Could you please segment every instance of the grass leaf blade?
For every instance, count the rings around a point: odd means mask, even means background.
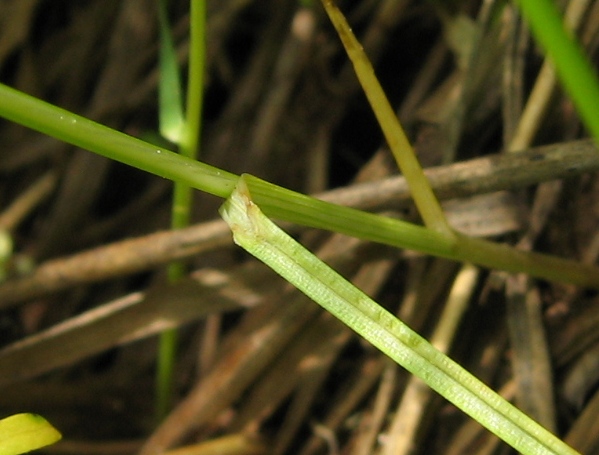
[[[574,455],[575,451],[509,403],[437,349],[317,258],[268,219],[253,201],[243,175],[236,189],[221,208],[221,214],[232,230],[235,242],[266,264],[320,305],[409,371],[419,377],[432,388],[516,449],[526,454],[549,454]]]
[[[175,49],[168,20],[167,8],[168,0],[159,0],[158,11],[160,38],[159,64],[160,68],[159,89],[159,129],[162,136],[174,143],[179,143],[184,129],[184,117],[183,100],[181,88],[181,79],[178,67]]]

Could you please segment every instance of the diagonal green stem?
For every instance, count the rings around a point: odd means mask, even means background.
[[[321,201],[286,189],[252,177],[249,184],[255,200],[263,209],[267,216],[308,226],[338,232],[372,241],[457,260],[466,260],[483,266],[517,272],[525,272],[537,277],[599,289],[599,269],[573,261],[535,253],[525,253],[504,245],[458,236],[458,244],[437,232],[399,220],[389,218]],[[194,188],[226,199],[233,190],[239,177],[234,174],[168,151],[86,119],[0,84],[0,116],[112,159],[175,181],[180,181]]]
[[[553,0],[518,0],[517,2],[525,18],[530,25],[535,37],[546,50],[554,65],[562,83],[570,96],[585,124],[593,136],[596,143],[599,143],[599,81],[593,69],[585,57],[580,47],[566,30],[559,13]]]
[[[364,212],[347,207],[342,207],[299,194],[263,181],[253,176],[245,176],[256,202],[268,216],[303,225],[332,231],[401,248],[413,249],[428,254],[512,272],[522,272],[554,281],[562,281],[595,288],[599,287],[599,269],[576,262],[538,253],[522,251],[506,245],[456,234],[457,243],[437,232],[399,220]]]
[[[0,116],[17,123],[84,149],[92,151],[110,159],[121,162],[162,177],[175,181],[180,181],[192,187],[220,197],[228,197],[235,185],[238,176],[217,168],[174,153],[164,148],[153,145],[92,121],[86,118],[57,107],[0,83]]]
[[[408,182],[415,204],[426,226],[450,239],[454,239],[454,234],[446,219],[440,204],[433,192],[413,149],[390,104],[375,74],[372,66],[362,47],[356,38],[343,15],[332,0],[323,0],[322,2],[331,21],[335,27],[353,65],[357,76],[382,130],[392,153],[400,169]]]

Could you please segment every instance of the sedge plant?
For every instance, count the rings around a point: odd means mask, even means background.
[[[107,157],[172,180],[183,186],[197,189],[228,199],[220,212],[232,228],[236,241],[380,349],[514,447],[525,454],[572,454],[576,452],[492,391],[347,282],[278,228],[269,218],[274,218],[317,228],[330,230],[389,245],[512,272],[525,272],[536,277],[599,289],[599,269],[573,261],[532,252],[520,251],[508,246],[466,237],[451,230],[394,116],[365,56],[343,17],[331,1],[322,0],[346,48],[398,163],[410,184],[416,204],[425,222],[425,227],[321,201],[280,187],[251,176],[239,176],[129,136],[0,84],[0,116]]]

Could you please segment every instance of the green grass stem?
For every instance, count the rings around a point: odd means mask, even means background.
[[[93,152],[108,158],[174,181],[179,181],[199,190],[224,198],[229,197],[239,176],[217,168],[174,153],[163,147],[159,147],[102,125],[28,95],[0,83],[0,116],[17,123],[76,146]]]
[[[159,130],[162,136],[176,144],[180,143],[184,127],[184,120],[183,97],[181,89],[181,79],[175,49],[168,18],[168,0],[158,0],[158,13],[160,36],[159,66],[160,70],[159,89]],[[178,330],[170,329],[160,333],[157,356],[155,397],[155,410],[157,422],[161,421],[168,413],[172,401],[174,368],[178,343]],[[189,208],[191,200],[191,193],[188,186],[174,182],[171,213],[171,228],[176,229],[183,228],[189,224]],[[185,267],[180,261],[169,264],[167,271],[168,278],[171,283],[176,281],[185,275]]]
[[[329,230],[368,240],[401,248],[413,249],[423,253],[460,261],[471,262],[481,266],[513,272],[521,272],[552,281],[566,282],[586,287],[599,288],[599,268],[593,267],[574,261],[543,254],[518,250],[507,245],[456,234],[457,242],[435,231],[403,221],[332,204],[276,186],[252,176],[245,176],[254,200],[268,216],[277,218],[306,226]]]
[[[201,124],[203,103],[203,95],[206,45],[205,41],[206,33],[206,0],[192,0],[190,12],[190,49],[186,103],[186,120],[180,144],[183,154],[197,159],[199,152],[199,146],[202,128]]]
[[[567,30],[553,0],[518,0],[518,4],[536,39],[545,50],[555,66],[556,71],[565,89],[571,98],[584,123],[594,138],[596,143],[599,144],[599,83],[596,75],[580,47]]]
[[[160,89],[160,130],[163,135],[177,144],[181,155],[196,160],[198,156],[202,125],[201,124],[203,99],[203,91],[205,48],[205,23],[206,9],[205,0],[191,0],[190,5],[190,47],[186,109],[183,109],[183,99],[180,88],[181,84],[176,55],[167,15],[167,0],[160,0],[159,14],[161,34],[160,66],[161,70]],[[163,418],[168,411],[172,396],[174,368],[178,341],[178,333],[176,329],[164,331],[160,336],[157,372],[157,418]],[[174,181],[171,220],[171,229],[180,229],[189,226],[193,201],[193,187],[181,181]],[[173,262],[168,266],[168,277],[170,282],[176,282],[187,274],[185,265],[181,262]]]
[[[592,288],[599,289],[599,269],[573,261],[536,253],[524,253],[508,246],[476,239],[460,238],[461,245],[455,246],[453,241],[440,233],[402,221],[328,203],[272,184],[253,177],[248,180],[255,201],[269,217],[345,234],[376,242],[418,251],[461,261],[465,260],[487,267],[529,273],[533,276]],[[158,147],[96,123],[0,84],[0,116],[106,157],[175,181],[180,181],[194,188],[226,199],[234,189],[239,176]]]
[[[352,31],[344,16],[331,0],[323,0],[322,2],[331,21],[335,27],[355,70],[357,76],[382,130],[386,140],[395,159],[408,184],[417,208],[426,226],[431,229],[444,235],[450,239],[454,239],[454,234],[428,181],[409,141],[395,114],[374,72],[372,65]]]

